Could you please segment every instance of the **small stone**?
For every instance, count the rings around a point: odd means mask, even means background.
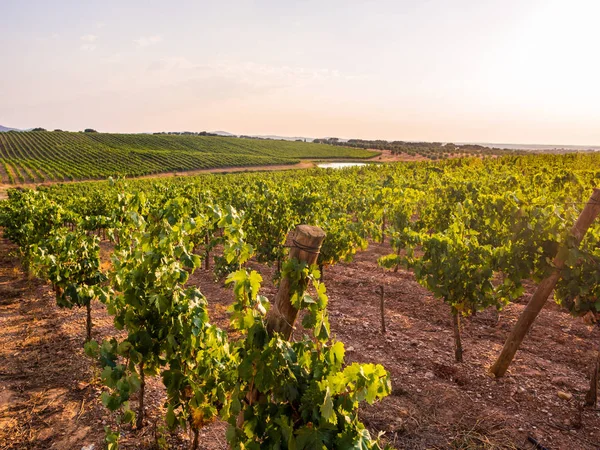
[[[426,372],[424,375],[425,378],[427,379],[431,379],[435,378],[435,376],[433,372]]]
[[[87,446],[83,446],[81,450],[95,450],[95,444],[91,444]]]
[[[572,399],[573,395],[570,393],[562,391],[558,391],[557,393],[558,397],[564,400],[566,400],[568,401]]]
[[[409,412],[408,408],[404,407],[400,407],[398,410],[398,412],[399,418],[395,419],[398,421],[402,421],[401,417],[407,417],[409,416]]]
[[[557,376],[551,378],[551,383],[557,386],[567,386],[569,385],[571,381],[568,377],[564,376]]]
[[[351,352],[355,350],[353,346],[350,346],[346,348],[346,350],[347,352]]]

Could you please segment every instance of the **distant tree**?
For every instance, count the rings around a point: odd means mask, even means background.
[[[35,127],[37,128],[33,128],[31,131],[39,132],[40,131],[47,131],[47,130],[41,127]]]
[[[57,132],[61,132],[64,130],[59,129],[55,129],[52,131]]]
[[[83,131],[86,133],[97,133],[97,131],[95,129],[87,128]]]

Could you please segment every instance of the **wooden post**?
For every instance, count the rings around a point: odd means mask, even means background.
[[[275,297],[275,299],[265,319],[268,333],[272,335],[275,333],[281,333],[285,340],[289,340],[293,331],[294,324],[298,313],[297,309],[291,305],[291,297],[290,280],[286,277],[282,277],[280,281],[279,289]],[[288,236],[288,240],[292,243],[289,253],[289,259],[296,259],[311,265],[316,263],[321,246],[326,235],[322,229],[315,226],[303,225],[299,225]],[[258,392],[255,388],[247,393],[246,400],[250,406],[260,397]],[[244,420],[244,413],[242,410],[237,418],[237,427],[242,428]]]
[[[209,270],[210,266],[210,249],[209,251],[210,240],[209,235],[207,230],[207,234],[205,236],[205,270]]]
[[[384,301],[384,286],[380,284],[380,304],[381,320],[381,324],[382,334],[386,334],[385,316]]]
[[[460,312],[453,309],[452,312],[453,327],[455,343],[455,361],[462,363],[463,361],[463,350],[461,336],[460,327],[461,323],[460,318]]]
[[[143,359],[139,364],[140,387],[139,396],[138,411],[136,421],[136,427],[139,431],[143,426],[144,420],[144,403],[145,385],[144,362]]]
[[[86,305],[86,342],[92,341],[91,340],[92,327],[91,308],[91,299]]]
[[[588,406],[596,407],[597,403],[598,391],[598,387],[600,383],[600,345],[599,345],[592,369],[590,379],[590,386],[585,398],[585,405]]]
[[[280,282],[280,285],[274,301],[266,317],[267,329],[270,334],[276,333],[281,333],[286,340],[290,338],[298,312],[296,308],[291,305],[290,298],[292,294],[290,290],[290,281],[287,277],[283,277]],[[289,259],[296,259],[309,265],[315,264],[317,260],[319,251],[326,235],[322,229],[316,226],[302,225],[298,225],[291,236],[292,245],[289,252]]]
[[[537,316],[543,307],[560,277],[561,270],[564,266],[565,261],[565,257],[558,253],[553,262],[555,268],[550,275],[539,284],[534,294],[509,335],[497,360],[490,369],[490,373],[497,377],[502,377],[506,372],[525,336],[531,327]],[[581,213],[577,221],[571,230],[571,234],[575,239],[578,246],[590,226],[596,218],[600,212],[600,189],[595,188],[593,194]]]

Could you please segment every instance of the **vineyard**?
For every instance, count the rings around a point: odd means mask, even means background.
[[[49,181],[66,181],[92,179],[105,179],[112,176],[137,176],[167,172],[218,168],[294,164],[303,159],[354,158],[370,158],[378,154],[371,151],[300,142],[279,141],[205,136],[87,133],[34,131],[30,132],[0,132],[0,183],[11,184],[37,183]]]
[[[0,206],[0,221],[5,239],[30,279],[39,279],[37,304],[57,309],[51,316],[35,311],[26,328],[28,343],[38,320],[55,321],[65,308],[75,343],[44,347],[44,357],[20,362],[36,372],[54,357],[80,368],[72,383],[92,385],[72,416],[89,426],[86,436],[72,436],[69,445],[126,448],[303,449],[463,448],[600,448],[600,419],[597,396],[600,361],[600,227],[600,153],[557,155],[515,155],[329,169],[144,180],[122,179],[11,190]],[[16,398],[0,435],[7,448],[49,448],[60,438],[49,433],[56,416],[44,415],[44,383],[27,390],[18,374],[8,367],[0,380]],[[150,136],[72,135],[96,141],[118,153],[148,152]],[[543,287],[552,289],[554,302],[541,298],[539,324],[525,327],[519,352],[505,357],[523,316],[536,319],[531,307]],[[290,158],[323,157],[335,147],[289,143]],[[268,158],[276,143],[257,141],[258,147],[244,147],[244,157]],[[218,154],[219,145],[245,145],[243,140],[216,138],[204,141],[208,154]],[[198,137],[160,137],[155,152],[164,145],[192,145]],[[2,302],[7,311],[27,308],[16,301],[16,294]],[[25,345],[1,354],[7,358],[30,351]],[[176,154],[203,154],[199,149],[170,148]],[[16,275],[7,269],[2,272],[7,280]],[[72,164],[86,174],[85,165]]]

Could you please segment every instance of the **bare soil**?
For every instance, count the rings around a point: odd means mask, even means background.
[[[600,411],[581,407],[600,334],[579,320],[575,320],[549,301],[526,339],[506,377],[496,380],[487,375],[487,370],[499,352],[505,338],[536,286],[530,285],[524,297],[501,312],[487,311],[463,322],[464,364],[454,363],[452,327],[448,308],[416,283],[410,271],[387,272],[377,266],[377,258],[390,252],[390,246],[374,243],[351,262],[324,269],[330,302],[329,309],[333,334],[346,345],[348,361],[381,363],[392,373],[393,393],[381,402],[361,409],[361,417],[372,433],[385,432],[384,439],[398,449],[536,449],[527,439],[530,435],[548,449],[600,449]],[[103,448],[104,426],[116,423],[100,402],[99,370],[83,353],[82,346],[85,333],[85,310],[59,310],[49,286],[24,275],[8,241],[0,239],[0,449],[62,449]],[[159,378],[148,380],[146,404],[148,419],[142,431],[123,427],[121,444],[124,449],[158,449],[157,441],[163,439],[173,448],[188,448],[191,439],[185,432],[169,433],[164,426],[164,391]],[[231,303],[233,294],[204,270],[198,270],[189,281],[199,286],[209,300],[212,320],[225,328],[227,324],[226,306]],[[225,450],[224,423],[216,422],[201,430],[200,449]],[[102,303],[93,304],[94,338],[100,340],[116,333]],[[274,298],[273,269],[251,261],[250,266],[263,274],[263,295]],[[386,335],[381,332],[379,286],[384,285]],[[558,397],[559,390],[573,396],[569,401]],[[103,244],[103,258],[107,258],[110,247]]]

